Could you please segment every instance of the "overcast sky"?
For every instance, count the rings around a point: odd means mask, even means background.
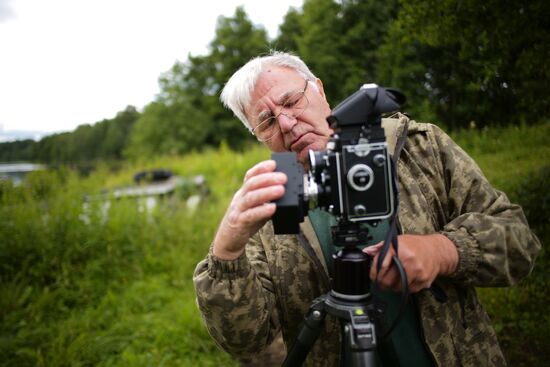
[[[114,116],[128,105],[133,105],[140,109],[153,100],[158,91],[158,77],[178,60],[185,61],[189,53],[193,55],[205,54],[209,43],[214,39],[217,16],[232,16],[237,6],[242,5],[253,23],[264,25],[270,36],[275,37],[279,25],[290,6],[301,7],[303,0],[187,0],[0,0],[0,133],[10,130],[27,130],[53,132],[72,130],[81,124],[92,123]]]

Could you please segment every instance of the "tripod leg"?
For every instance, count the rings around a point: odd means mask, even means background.
[[[374,324],[367,320],[368,319],[357,322],[352,315],[352,321],[343,323],[343,345],[345,349],[343,354],[344,358],[349,358],[349,362],[345,360],[343,365],[348,365],[356,367],[371,366],[377,366],[376,349],[376,337]]]
[[[313,305],[304,320],[292,347],[290,349],[282,365],[286,367],[295,366],[301,366],[305,360],[311,348],[319,336],[324,319],[326,315],[321,302]]]

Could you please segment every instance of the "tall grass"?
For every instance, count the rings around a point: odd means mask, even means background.
[[[550,350],[547,345],[550,338],[550,316],[547,311],[547,306],[550,299],[550,257],[545,246],[550,240],[550,145],[546,142],[550,132],[550,123],[546,122],[532,126],[523,125],[509,127],[505,129],[487,128],[480,130],[463,130],[452,134],[455,140],[474,157],[494,186],[506,192],[512,201],[521,204],[532,228],[542,242],[543,248],[537,259],[533,272],[516,286],[506,288],[478,289],[481,299],[493,321],[499,340],[509,364],[515,366],[549,366]]]
[[[488,127],[481,129],[464,129],[451,134],[454,139],[477,161],[494,186],[514,196],[514,190],[527,177],[546,165],[550,164],[550,144],[548,144],[548,137],[550,133],[550,121],[531,126],[527,125],[512,126],[505,128]]]
[[[3,184],[0,189],[0,364],[10,366],[117,365],[123,366],[178,365],[233,365],[234,361],[216,348],[203,327],[197,312],[191,278],[195,265],[205,254],[232,192],[239,186],[246,169],[255,162],[269,157],[265,150],[255,147],[245,155],[222,150],[156,160],[138,168],[164,167],[186,176],[205,174],[212,193],[195,212],[189,212],[184,201],[168,201],[151,212],[143,212],[134,200],[112,200],[107,212],[103,200],[93,199],[103,188],[129,184],[137,167],[132,167],[113,175],[102,169],[87,180],[80,179],[70,171],[40,172],[30,175],[21,188]]]
[[[236,153],[224,148],[178,157],[155,158],[145,162],[127,163],[123,169],[115,173],[102,166],[85,180],[69,170],[38,172],[28,177],[22,186],[14,187],[8,183],[0,183],[0,366],[226,366],[238,364],[215,346],[202,324],[196,306],[191,277],[197,262],[205,256],[216,228],[234,191],[238,188],[247,169],[256,162],[268,158],[269,154],[264,148],[253,146],[244,153]],[[502,130],[462,131],[453,135],[479,163],[494,184],[517,198],[521,181],[549,162],[550,154],[545,138],[550,132],[550,123],[532,127],[522,126]],[[193,213],[186,208],[185,201],[173,196],[151,211],[145,211],[133,200],[111,200],[107,209],[100,195],[102,189],[131,184],[134,172],[153,168],[166,168],[182,176],[204,175],[212,193]],[[520,311],[530,293],[520,286],[512,291],[480,290],[500,333],[506,333],[523,320],[530,320],[531,325],[519,330],[525,338],[537,338],[539,342],[550,336],[532,325],[535,316],[527,318]],[[513,340],[505,338],[508,349],[521,352],[523,345],[516,334]],[[537,290],[547,283],[547,269],[537,269],[541,282],[534,285]],[[524,356],[511,356],[520,362]]]

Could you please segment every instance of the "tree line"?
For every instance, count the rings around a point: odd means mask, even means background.
[[[111,119],[105,119],[94,124],[86,124],[80,125],[73,131],[48,135],[37,141],[29,139],[0,143],[0,162],[19,161],[34,161],[53,164],[72,163],[90,163],[102,160],[107,161],[116,161],[124,158],[124,150],[127,145],[134,125],[141,115],[134,106],[128,106],[123,110],[119,112]]]
[[[128,159],[137,159],[161,155],[180,154],[224,144],[239,150],[255,140],[219,101],[219,94],[230,75],[252,57],[267,53],[273,49],[292,52],[302,57],[316,75],[323,80],[328,100],[333,106],[367,82],[400,89],[408,98],[403,110],[417,120],[436,123],[450,130],[466,127],[500,126],[522,123],[536,123],[549,114],[550,98],[546,90],[550,80],[550,69],[545,65],[550,56],[549,35],[550,2],[542,0],[488,0],[481,2],[474,0],[388,0],[383,2],[370,0],[304,0],[302,8],[289,8],[275,38],[270,40],[264,27],[253,23],[242,7],[238,7],[232,17],[218,17],[214,39],[210,43],[206,54],[198,56],[189,55],[185,61],[179,61],[159,77],[160,94],[140,112],[129,106],[112,119],[78,127],[76,131],[48,136],[37,142],[27,140],[0,144],[0,161],[29,160],[49,163]]]

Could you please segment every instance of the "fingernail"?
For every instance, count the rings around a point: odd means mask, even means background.
[[[276,182],[282,183],[286,182],[287,177],[286,176],[285,174],[281,172],[276,175]]]

